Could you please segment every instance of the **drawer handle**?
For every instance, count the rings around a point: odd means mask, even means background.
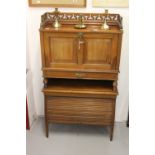
[[[77,78],[81,78],[86,75],[85,74],[85,73],[75,73],[75,75]]]

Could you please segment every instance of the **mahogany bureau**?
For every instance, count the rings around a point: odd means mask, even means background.
[[[91,125],[110,126],[110,141],[113,137],[113,133],[115,113],[115,105],[117,94],[117,84],[119,68],[122,37],[122,19],[119,14],[99,13],[65,13],[59,12],[58,17],[62,27],[58,28],[52,27],[52,24],[55,20],[56,14],[53,12],[49,12],[42,15],[41,21],[40,32],[43,76],[44,80],[44,86],[43,90],[45,101],[45,119],[46,135],[48,138],[48,127],[49,123],[83,124]],[[82,15],[83,21],[87,27],[84,29],[75,29],[74,25],[78,23],[79,15]],[[110,30],[105,30],[101,29],[101,25],[106,17]]]

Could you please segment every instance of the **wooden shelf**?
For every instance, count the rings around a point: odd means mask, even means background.
[[[113,86],[112,81],[105,81],[97,80],[93,80],[71,79],[50,79],[48,83],[48,84],[47,88],[44,88],[43,91],[46,94],[50,94],[48,93],[58,96],[69,96],[73,95],[79,97],[77,96],[82,97],[88,96],[91,97],[102,97],[106,95],[107,97],[112,96],[116,97],[117,93],[117,91],[113,91]]]

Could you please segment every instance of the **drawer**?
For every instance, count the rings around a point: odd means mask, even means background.
[[[98,72],[86,72],[70,71],[56,71],[44,70],[43,73],[44,73],[44,77],[51,78],[65,78],[80,79],[91,79],[106,80],[117,80],[117,77],[118,73],[112,73],[108,72],[110,73],[106,72],[108,73]]]
[[[53,122],[62,123],[69,123],[88,124],[104,124],[106,125],[111,123],[112,122],[114,105],[114,100],[110,99],[102,99],[90,98],[62,97],[47,97],[46,102],[46,117],[47,117],[49,121]]]

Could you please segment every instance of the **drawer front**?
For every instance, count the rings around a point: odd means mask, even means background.
[[[110,124],[112,123],[113,113],[114,100],[110,99],[97,99],[91,98],[93,99],[85,98],[65,97],[48,97],[46,103],[46,117],[47,117],[49,121],[53,122],[62,123],[71,123],[88,124],[92,124],[105,125]]]
[[[42,71],[44,72],[44,77],[50,78],[54,77],[52,78],[65,78],[80,79],[91,79],[106,80],[117,80],[117,77],[118,73],[110,73],[94,72],[86,72],[70,71],[55,71],[46,70]]]

